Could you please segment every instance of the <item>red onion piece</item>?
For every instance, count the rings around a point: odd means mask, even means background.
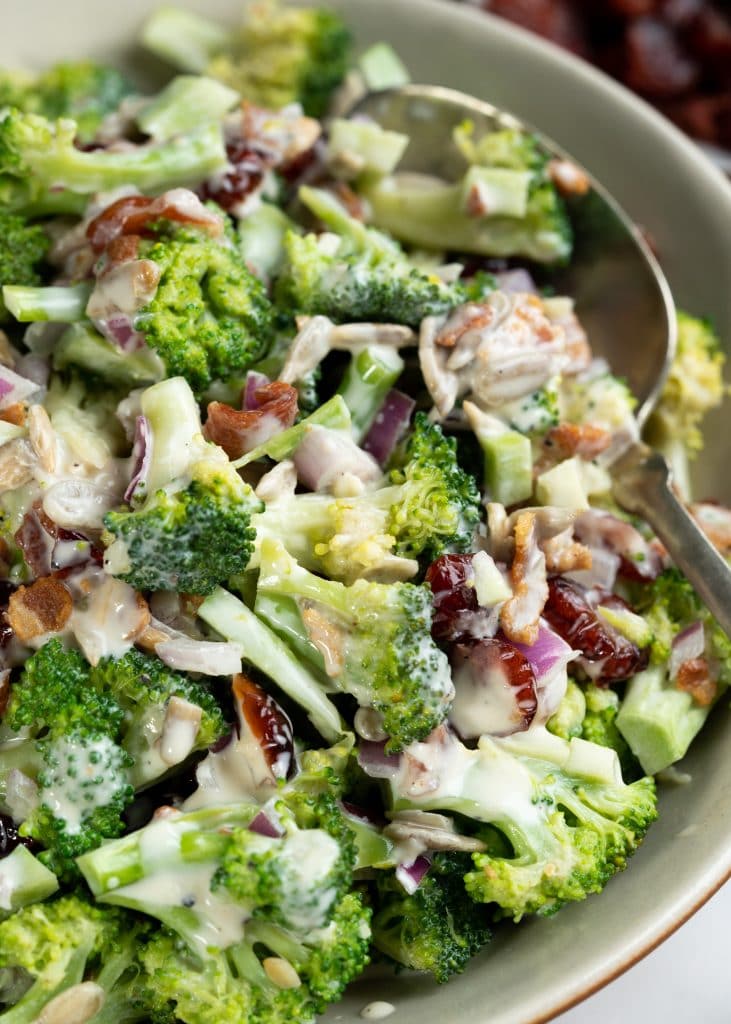
[[[133,469],[130,481],[124,493],[124,501],[131,502],[138,488],[145,484],[150,464],[152,452],[152,438],[150,425],[146,416],[138,415],[135,422],[135,435],[132,453]]]
[[[256,393],[259,389],[268,385],[272,382],[266,375],[253,371],[248,371],[243,396],[243,410],[248,411],[255,410],[261,407],[262,403],[256,399]]]
[[[554,632],[544,626],[539,626],[538,638],[532,646],[517,642],[513,643],[526,657],[532,664],[536,677],[536,681],[540,685],[541,681],[552,675],[559,669],[564,667],[578,656],[578,652],[574,651],[569,644]]]
[[[299,481],[311,490],[316,492],[330,490],[343,476],[351,476],[364,483],[375,482],[382,478],[381,469],[373,457],[358,447],[350,437],[325,427],[313,426],[308,430],[293,457]]]
[[[508,293],[528,293],[537,294],[538,290],[535,282],[528,270],[524,268],[516,268],[496,273],[495,277],[497,284],[499,290]]]
[[[33,381],[16,373],[7,366],[0,365],[0,410],[4,409],[23,401],[39,389],[39,385]]]
[[[164,663],[175,670],[195,672],[211,676],[228,676],[241,672],[241,654],[238,645],[232,643],[201,641],[185,637],[174,636],[169,640],[162,641],[155,646],[155,652]]]
[[[393,779],[399,774],[401,760],[400,755],[385,755],[385,741],[377,742],[361,740],[358,747],[358,762],[365,774],[372,778]]]
[[[263,836],[271,838],[279,838],[284,834],[284,830],[270,817],[264,811],[260,811],[248,825],[248,830]]]
[[[129,352],[137,350],[146,344],[142,335],[135,330],[134,323],[131,317],[122,313],[116,313],[107,318],[93,320],[94,324],[102,335],[125,352]]]
[[[415,400],[396,389],[391,389],[387,394],[362,443],[363,449],[374,457],[382,467],[386,464],[396,446],[407,429],[415,406]]]
[[[683,630],[673,638],[669,666],[669,673],[672,680],[676,678],[681,667],[686,662],[701,657],[705,651],[705,635],[703,623],[699,621],[694,623]]]
[[[581,513],[576,519],[574,525],[574,532],[577,539],[592,549],[603,548],[618,556],[620,560],[618,575],[641,582],[654,580],[662,570],[662,560],[658,552],[633,525],[610,514],[592,510]]]
[[[423,879],[426,875],[431,865],[429,860],[425,855],[420,855],[411,864],[399,864],[396,868],[395,873],[396,877],[406,892],[410,895],[416,892]]]

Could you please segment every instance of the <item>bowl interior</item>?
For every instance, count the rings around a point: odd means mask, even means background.
[[[731,190],[722,177],[683,136],[637,99],[581,62],[496,19],[438,0],[333,0],[346,14],[360,46],[384,38],[394,44],[417,80],[460,88],[502,106],[545,131],[583,163],[651,234],[679,306],[712,318],[728,345],[731,332]],[[726,708],[719,708],[683,767],[693,776],[687,786],[663,788],[660,818],[627,872],[611,882],[605,894],[564,910],[553,919],[529,922],[504,933],[460,978],[441,988],[417,976],[394,976],[379,969],[359,982],[325,1019],[354,1023],[367,1002],[383,998],[396,1004],[398,1024],[433,1024],[460,1019],[464,1024],[527,1024],[547,1019],[630,965],[686,918],[731,872],[731,791],[725,782],[731,766]],[[39,67],[56,60],[86,55],[121,63],[151,81],[161,68],[141,58],[132,44],[145,14],[158,5],[151,0],[130,0],[101,12],[98,0],[26,0],[7,11],[0,40],[0,61],[4,66]],[[728,407],[712,420],[707,451],[697,465],[697,492],[731,500],[731,475],[723,471]],[[233,21],[238,12],[237,0],[178,0],[180,5]]]

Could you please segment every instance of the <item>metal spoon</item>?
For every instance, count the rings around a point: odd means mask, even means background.
[[[592,187],[583,195],[567,199],[574,231],[574,250],[570,266],[552,276],[554,286],[575,299],[578,315],[589,336],[594,351],[607,359],[614,373],[625,378],[639,403],[636,418],[641,428],[658,399],[675,352],[676,313],[668,283],[641,232],[606,190],[585,171]],[[350,113],[369,116],[386,128],[406,134],[411,140],[398,168],[455,180],[465,172],[464,159],[452,140],[453,130],[468,118],[473,124],[476,137],[503,127],[534,132],[547,155],[579,164],[554,142],[502,110],[459,91],[433,86],[411,85],[366,95]],[[731,637],[731,570],[694,521],[674,492],[671,472],[663,456],[637,441],[611,467],[614,497],[623,508],[646,519],[726,633]]]

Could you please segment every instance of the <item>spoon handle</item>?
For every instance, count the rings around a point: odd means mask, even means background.
[[[685,575],[726,634],[731,636],[731,568],[714,547],[676,496],[671,486],[671,471],[662,455],[641,443],[635,444],[612,466],[613,492],[618,503],[628,511],[638,514],[648,522],[664,545],[675,563]]]

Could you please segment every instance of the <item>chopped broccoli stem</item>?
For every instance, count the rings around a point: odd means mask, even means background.
[[[55,875],[46,867],[23,845],[18,845],[12,852],[4,857],[0,865],[0,920],[27,905],[42,901],[55,893],[58,889],[58,881]]]
[[[173,7],[162,7],[153,13],[143,28],[141,42],[150,51],[181,70],[198,74],[205,72],[213,56],[225,48],[230,35],[227,29],[199,15]]]
[[[0,286],[35,286],[41,283],[39,268],[45,257],[50,244],[49,238],[41,225],[30,223],[25,217],[4,208],[0,213]],[[8,310],[0,299],[0,321],[7,319]],[[0,201],[2,189],[0,184]]]
[[[358,59],[358,66],[370,91],[378,91],[397,87],[408,84],[411,79],[408,71],[396,52],[388,43],[381,42],[373,45],[363,52]]]
[[[337,710],[325,694],[320,684],[284,642],[249,609],[233,595],[218,587],[203,603],[198,610],[199,616],[221,635],[240,646],[243,657],[270,678],[293,700],[305,710],[314,726],[328,742],[334,742],[342,735],[344,728]]]
[[[82,283],[77,285],[60,287],[31,287],[16,285],[5,285],[2,289],[3,299],[6,307],[16,320],[23,323],[45,321],[64,323],[73,323],[84,319],[86,307],[91,291],[90,285]]]
[[[136,122],[143,132],[156,139],[165,140],[190,131],[206,121],[219,121],[240,100],[239,93],[208,77],[184,75],[175,78],[136,115]]]
[[[278,207],[269,202],[264,202],[240,220],[238,225],[239,247],[247,267],[263,281],[268,281],[279,272],[285,258],[285,249],[284,242],[287,232],[295,229],[294,222]]]
[[[393,387],[404,368],[404,363],[396,348],[382,346],[371,346],[353,354],[338,392],[342,397],[350,412],[354,439],[358,444],[362,440],[381,406],[389,390]]]
[[[59,338],[52,352],[53,366],[59,370],[74,367],[116,386],[137,387],[155,382],[165,375],[165,367],[158,355],[150,349],[144,348],[131,352],[125,352],[94,330],[90,323],[80,322],[71,325]]]

